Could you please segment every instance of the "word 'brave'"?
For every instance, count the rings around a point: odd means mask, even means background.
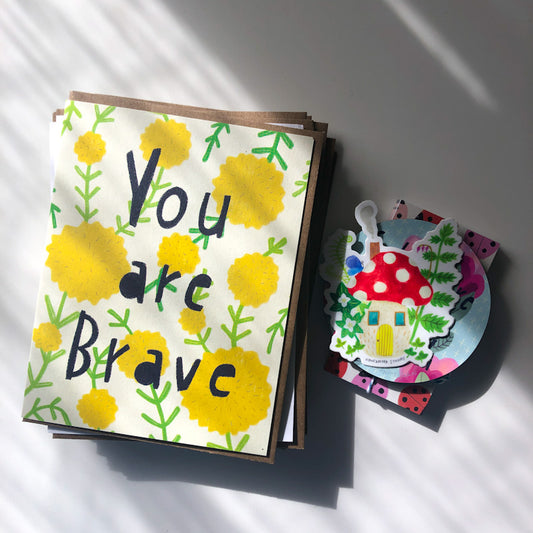
[[[159,160],[161,149],[156,147],[152,152],[142,178],[139,183],[132,151],[127,153],[127,163],[132,194],[129,224],[135,228],[139,218]],[[160,226],[166,229],[176,226],[184,216],[187,208],[188,198],[186,193],[182,188],[175,186],[167,190],[161,197],[157,205],[157,219]],[[198,216],[198,226],[201,233],[206,236],[215,235],[219,238],[222,236],[231,197],[225,194],[218,221],[211,227],[206,229],[205,222],[206,214],[210,193],[205,193]],[[171,197],[176,197],[179,201],[179,208],[177,214],[171,219],[164,218],[163,213],[165,204]]]
[[[91,356],[87,348],[95,343],[99,334],[98,326],[96,320],[84,311],[81,310],[70,351],[66,371],[66,380],[83,375],[91,367]],[[160,350],[147,349],[147,357],[154,360],[141,361],[136,367],[134,373],[135,380],[142,385],[151,385],[156,389],[158,388],[162,371],[163,355]],[[236,374],[235,366],[228,364],[220,364],[213,371],[209,383],[209,389],[211,394],[216,397],[225,397],[229,395],[230,391],[218,389],[217,382],[219,378],[234,378]],[[186,376],[184,376],[182,357],[176,357],[176,380],[178,392],[188,389],[201,362],[200,358],[195,360]],[[130,347],[126,344],[117,350],[117,338],[112,338],[109,346],[104,378],[104,382],[110,382],[112,368],[115,361],[129,351]],[[87,341],[81,344],[81,338],[86,323],[90,324],[90,335]],[[75,369],[78,354],[82,355],[83,360],[77,369]]]

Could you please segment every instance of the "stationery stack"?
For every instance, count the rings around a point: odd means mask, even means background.
[[[76,92],[54,116],[51,141],[54,176],[45,258],[37,304],[23,411],[24,420],[50,425],[57,436],[72,438],[123,438],[152,441],[273,463],[277,446],[304,447],[307,308],[320,242],[334,159],[334,141],[327,138],[327,125],[313,121],[307,113],[231,112]]]

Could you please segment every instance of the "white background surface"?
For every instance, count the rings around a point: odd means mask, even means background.
[[[533,375],[531,311],[533,155],[532,146],[532,3],[525,0],[446,1],[395,0],[319,2],[311,1],[133,1],[65,2],[0,0],[1,176],[2,309],[1,416],[0,530],[5,531],[74,532],[214,531],[253,532],[289,531],[434,532],[526,532],[532,529],[532,385]],[[274,466],[136,443],[52,441],[43,427],[19,421],[49,200],[48,123],[52,111],[62,105],[71,89],[230,109],[303,110],[330,124],[330,135],[337,138],[339,155],[326,231],[353,226],[352,210],[357,201],[371,197],[386,214],[397,196],[446,215],[503,243],[489,276],[494,300],[487,334],[471,359],[443,386],[422,418],[409,419],[356,394],[353,388],[321,370],[328,338],[318,285],[313,298],[309,386],[309,429],[305,451],[280,451]]]

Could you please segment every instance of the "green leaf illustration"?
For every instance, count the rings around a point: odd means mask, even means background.
[[[452,344],[454,336],[453,331],[450,331],[446,337],[438,337],[431,340],[430,346],[431,350],[435,352],[443,350],[447,348]]]
[[[443,328],[447,325],[449,321],[443,317],[429,313],[430,314],[423,315],[420,319],[420,323],[424,329],[431,333],[435,332],[439,333],[443,333]]]
[[[452,294],[436,291],[433,295],[431,302],[432,306],[443,308],[441,307],[446,307],[450,305],[454,298]]]
[[[453,261],[457,261],[457,255],[456,253],[448,252],[443,252],[439,257],[440,262],[444,263],[448,263]]]
[[[435,272],[432,277],[433,277],[433,282],[444,284],[445,283],[450,283],[456,280],[456,274],[451,272]]]
[[[429,353],[427,353],[421,350],[418,354],[415,359],[419,361],[422,361],[426,359],[429,355]]]
[[[408,308],[408,317],[409,325],[413,325],[414,322],[416,318],[417,310],[414,308],[410,308],[412,307]]]

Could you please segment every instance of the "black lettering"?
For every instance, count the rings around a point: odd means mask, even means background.
[[[159,278],[157,291],[155,301],[157,303],[161,302],[163,294],[164,288],[172,281],[181,277],[181,273],[178,271],[174,272],[167,276],[167,274],[169,267],[168,265],[164,265]]]
[[[69,355],[66,372],[66,379],[70,380],[72,377],[76,377],[86,372],[89,367],[91,362],[91,358],[87,348],[88,347],[95,343],[98,336],[98,326],[96,322],[92,317],[82,310],[79,316]],[[80,345],[80,341],[85,321],[90,322],[91,328],[90,338],[85,343]],[[74,370],[78,351],[83,355],[83,362],[77,370]]]
[[[173,187],[167,190],[161,197],[157,206],[157,218],[161,227],[166,229],[171,228],[177,225],[185,213],[187,207],[188,199],[186,192],[179,187]],[[177,196],[180,201],[180,207],[177,215],[172,220],[165,220],[163,217],[163,210],[165,202],[172,196]]]
[[[109,382],[111,375],[112,366],[115,361],[122,355],[129,350],[129,345],[123,346],[119,351],[115,353],[115,349],[117,341],[117,338],[112,338],[110,344],[106,364],[106,368],[105,373],[104,382]]]
[[[182,391],[187,390],[190,385],[195,374],[201,361],[200,359],[196,359],[193,364],[187,375],[184,378],[183,371],[183,364],[182,357],[178,357],[176,360],[176,374],[177,390]]]
[[[225,397],[229,395],[229,391],[224,391],[217,388],[217,382],[218,378],[223,377],[235,377],[235,373],[236,371],[234,366],[230,364],[221,364],[214,370],[209,383],[210,390],[213,396],[218,397]]]
[[[147,353],[155,356],[155,362],[146,361],[138,364],[133,375],[139,384],[146,385],[152,385],[156,389],[158,388],[160,380],[162,367],[162,352],[158,350],[147,350]]]
[[[134,158],[133,157],[133,151],[127,152],[127,163],[132,194],[132,198],[130,210],[130,217],[129,222],[131,226],[136,227],[142,207],[146,198],[148,190],[152,181],[161,151],[160,147],[153,150],[140,183],[138,182]]]
[[[192,299],[194,292],[197,287],[209,288],[211,286],[212,280],[210,276],[206,274],[199,274],[192,279],[187,289],[185,296],[185,304],[191,309],[197,311],[201,311],[203,308],[203,306],[196,303]]]
[[[214,235],[218,238],[222,237],[224,229],[227,213],[229,206],[231,197],[227,195],[224,196],[223,205],[217,222],[211,228],[206,228],[205,221],[207,207],[210,197],[210,193],[205,193],[201,206],[198,219],[198,226],[202,234],[207,236]]]
[[[132,265],[139,268],[139,272],[130,272],[124,275],[120,281],[119,288],[122,295],[126,298],[130,299],[137,298],[138,303],[142,303],[143,301],[146,282],[146,263],[133,260]]]

